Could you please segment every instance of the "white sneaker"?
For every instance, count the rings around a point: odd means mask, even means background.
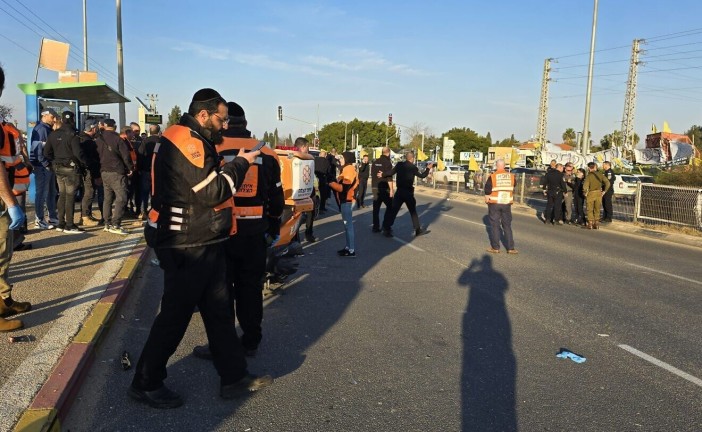
[[[45,230],[52,229],[48,227],[50,226],[50,225],[43,221],[37,220],[35,220],[34,227],[38,229]]]
[[[113,226],[107,231],[114,234],[127,235],[130,233],[123,228],[118,226]]]
[[[78,234],[86,232],[76,227],[74,227],[72,228],[65,229],[62,231],[66,234]]]
[[[111,225],[107,224],[105,224],[103,230],[103,231],[108,232],[109,232],[112,227]]]

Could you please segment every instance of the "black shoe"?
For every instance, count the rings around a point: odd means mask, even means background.
[[[392,238],[393,236],[391,230],[383,230],[383,236],[384,236],[388,238]]]
[[[346,248],[340,250],[338,250],[337,253],[340,257],[341,256],[347,252],[349,250]]]
[[[424,229],[420,228],[415,230],[415,236],[419,236],[428,234],[431,231]]]
[[[156,390],[152,391],[145,391],[137,389],[132,386],[130,386],[128,390],[128,395],[132,398],[140,402],[142,402],[154,408],[163,409],[168,409],[180,407],[183,403],[182,399],[178,394],[164,386],[163,386]]]
[[[377,233],[381,232],[381,229],[377,227],[373,227],[372,230],[373,233]]]
[[[209,348],[209,345],[203,345],[201,346],[197,346],[193,348],[193,355],[198,358],[205,360],[212,360],[213,358],[212,354]]]
[[[347,249],[345,249],[344,252],[339,254],[342,257],[346,257],[355,258],[356,256],[355,250],[354,253]]]
[[[262,389],[272,384],[274,379],[270,375],[260,376],[249,374],[234,384],[222,385],[220,389],[220,396],[224,399],[233,399],[245,396],[251,393]]]
[[[315,243],[317,240],[317,238],[313,236],[307,236],[306,234],[305,239],[308,243]]]

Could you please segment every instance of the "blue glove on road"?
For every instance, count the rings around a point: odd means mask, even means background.
[[[11,218],[12,222],[8,228],[12,230],[19,229],[22,225],[26,218],[25,214],[19,206],[13,206],[8,208],[8,212]]]

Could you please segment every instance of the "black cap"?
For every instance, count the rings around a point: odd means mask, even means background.
[[[47,115],[52,115],[52,116],[57,118],[59,117],[57,112],[52,108],[48,108],[44,110],[41,113],[42,116]]]
[[[83,125],[83,130],[87,132],[91,131],[92,129],[97,128],[98,124],[97,120],[95,119],[86,119]]]
[[[209,88],[206,88],[199,90],[193,95],[192,102],[204,102],[218,98],[222,99],[221,95],[213,89]]]
[[[64,122],[70,122],[75,123],[75,115],[72,111],[68,111],[67,109],[67,111],[63,111],[61,117]]]
[[[229,123],[229,127],[246,126],[247,122],[245,115],[244,109],[238,104],[234,102],[228,102],[227,105],[228,109]]]
[[[116,128],[116,122],[114,119],[108,118],[106,120],[105,118],[102,122],[105,126],[106,127],[112,128]]]

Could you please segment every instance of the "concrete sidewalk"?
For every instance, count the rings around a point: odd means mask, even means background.
[[[658,231],[654,229],[644,228],[633,223],[617,221],[604,225],[600,225],[602,229],[619,233],[646,237],[694,247],[702,247],[702,236],[695,236],[678,233]],[[415,189],[417,193],[428,196],[437,197],[445,199],[464,202],[482,206],[486,206],[483,196],[452,191],[435,189],[429,187],[418,185]],[[516,203],[512,206],[514,211],[532,215],[536,218],[541,210],[521,204]]]
[[[0,401],[0,431],[19,430],[25,431],[56,430],[60,427],[58,422],[66,412],[83,371],[92,359],[93,350],[141,263],[148,253],[148,249],[140,242],[143,238],[141,224],[133,220],[126,220],[124,226],[132,232],[128,237],[104,232],[102,226],[91,228],[80,234],[66,234],[52,230],[38,230],[33,228],[33,215],[29,213],[30,231],[25,240],[33,248],[14,253],[10,269],[10,282],[14,284],[13,299],[32,302],[32,310],[17,317],[24,322],[26,328],[3,336],[29,335],[34,339],[27,343],[0,343],[2,390],[3,397]]]

